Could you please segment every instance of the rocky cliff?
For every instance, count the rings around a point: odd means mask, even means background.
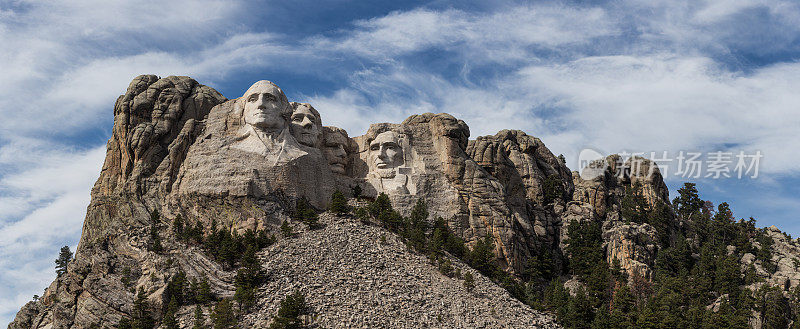
[[[170,227],[176,216],[188,223],[197,223],[209,233],[212,224],[239,232],[251,229],[277,234],[283,222],[300,227],[291,217],[298,200],[307,200],[315,209],[325,209],[335,189],[348,193],[357,186],[370,198],[385,192],[403,214],[420,198],[429,204],[431,218],[444,217],[452,230],[470,244],[487,235],[495,239],[497,262],[512,272],[521,270],[531,247],[558,228],[552,211],[542,210],[541,179],[556,172],[571,189],[569,171],[538,140],[519,132],[505,132],[485,142],[495,149],[477,162],[472,157],[479,146],[471,146],[467,124],[447,114],[427,114],[411,117],[401,124],[374,124],[366,135],[350,139],[342,129],[322,126],[322,119],[312,105],[289,102],[279,88],[266,80],[255,83],[242,97],[230,100],[188,77],[137,76],[114,106],[114,126],[102,172],[94,187],[76,257],[40,299],[26,305],[9,328],[77,328],[113,326],[134,312],[136,292],[143,290],[155,310],[163,309],[166,285],[178,272],[190,278],[206,278],[217,297],[232,297],[235,272],[197,247],[182,243],[170,229],[161,229],[158,252],[153,250],[153,229]],[[270,322],[278,301],[292,287],[306,292],[319,325],[326,326],[349,323],[358,327],[439,325],[455,327],[552,325],[552,320],[510,297],[508,293],[476,272],[476,292],[468,293],[460,282],[444,276],[425,258],[399,247],[395,238],[379,244],[380,229],[333,217],[323,231],[299,232],[299,238],[281,240],[258,253],[270,278],[258,291],[260,309],[244,314],[242,323],[257,326]],[[181,323],[188,325],[187,309],[181,308]],[[454,266],[470,271],[453,258]],[[503,171],[495,178],[491,170]]]
[[[297,290],[306,296],[310,314],[306,320],[316,327],[437,327],[460,328],[489,327],[556,327],[552,316],[532,309],[537,293],[550,278],[567,282],[572,294],[587,281],[574,271],[576,255],[570,255],[569,227],[591,222],[601,227],[598,249],[602,263],[615,264],[630,278],[653,279],[659,252],[681,240],[699,242],[692,220],[677,215],[657,166],[646,159],[611,156],[594,162],[581,173],[573,172],[537,138],[513,129],[471,139],[468,124],[448,114],[416,114],[399,123],[374,123],[364,135],[351,138],[342,128],[323,126],[323,118],[311,104],[290,102],[280,88],[267,80],[254,83],[240,98],[230,99],[188,77],[136,76],[114,107],[114,125],[102,171],[93,189],[79,246],[74,259],[39,299],[26,304],[8,328],[65,328],[116,327],[122,319],[135,317],[144,299],[151,309],[157,327],[192,327],[196,305],[207,318],[212,311],[201,302],[172,305],[176,282],[204,282],[207,292],[219,299],[241,298],[245,250],[215,251],[241,236],[266,241],[254,255],[262,277],[251,290],[254,302],[237,310],[239,326],[253,328],[271,325],[282,298]],[[335,191],[344,192],[351,205],[364,207],[384,193],[402,218],[411,216],[419,200],[428,206],[421,235],[436,238],[432,226],[439,217],[449,231],[469,249],[480,250],[488,240],[493,264],[501,273],[469,267],[478,261],[454,252],[427,255],[409,246],[407,237],[346,213],[323,212],[318,223],[310,223],[304,214],[327,210]],[[742,252],[742,274],[752,265],[764,282],[794,289],[800,281],[795,262],[800,250],[780,233],[771,231],[773,260]],[[465,287],[460,275],[468,273],[475,278],[475,289]],[[637,211],[657,215],[658,220],[636,220]]]

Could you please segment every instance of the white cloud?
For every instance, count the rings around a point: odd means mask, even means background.
[[[412,113],[449,112],[469,123],[473,137],[508,128],[520,129],[540,138],[555,152],[572,158],[585,145],[609,152],[721,148],[726,143],[765,153],[762,169],[769,173],[796,173],[800,171],[798,148],[800,64],[792,62],[749,65],[736,54],[743,52],[769,55],[791,49],[800,31],[800,12],[797,1],[734,0],[724,1],[624,1],[595,6],[544,4],[504,7],[488,13],[420,8],[356,21],[351,27],[323,35],[293,36],[293,41],[271,31],[245,11],[246,5],[235,0],[114,2],[96,0],[61,3],[46,1],[19,1],[24,10],[0,9],[0,117],[0,267],[5,267],[0,284],[1,319],[7,317],[52,279],[52,261],[59,245],[76,243],[90,188],[99,171],[104,148],[58,139],[95,129],[108,132],[112,105],[133,76],[143,73],[190,75],[202,83],[225,85],[230,76],[249,68],[280,68],[292,74],[304,74],[335,83],[335,92],[291,91],[318,107],[326,125],[338,125],[359,136],[373,122],[399,122]],[[435,65],[421,60],[430,51],[440,54]],[[774,205],[794,209],[794,202]]]
[[[26,170],[4,175],[0,181],[0,190],[13,196],[0,198],[0,202],[13,201],[16,207],[0,207],[0,266],[3,270],[0,280],[0,317],[8,321],[24,302],[29,301],[33,294],[41,295],[42,291],[54,278],[53,263],[60,247],[69,244],[74,252],[82,226],[91,188],[98,176],[105,153],[105,147],[98,147],[84,152],[67,153],[62,150],[51,149],[33,157],[42,161]]]
[[[192,65],[203,62],[206,58],[193,58],[185,53],[198,53],[224,42],[227,38],[221,31],[235,31],[242,6],[235,2],[219,0],[187,1],[73,1],[56,3],[49,1],[21,1],[17,4],[25,10],[4,12],[5,19],[0,24],[0,59],[0,72],[0,114],[4,119],[0,124],[0,138],[46,130],[51,133],[64,133],[87,123],[96,124],[99,109],[108,109],[133,76],[154,68],[170,73],[185,74]],[[45,127],[47,122],[60,122],[58,126]]]
[[[433,48],[455,52],[460,58],[481,62],[519,60],[527,58],[529,54],[526,48],[532,45],[550,48],[565,45],[586,43],[594,37],[612,35],[617,33],[601,8],[580,8],[557,5],[538,5],[512,8],[489,14],[474,14],[456,10],[439,11],[424,9],[390,13],[386,16],[356,22],[357,29],[340,39],[319,38],[314,40],[313,48],[328,52],[333,51],[356,54],[377,60],[394,61],[395,57]]]

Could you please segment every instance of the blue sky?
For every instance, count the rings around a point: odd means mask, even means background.
[[[21,306],[54,279],[53,262],[61,245],[77,246],[91,187],[98,176],[112,124],[114,100],[138,74],[188,75],[234,99],[256,80],[269,79],[281,86],[292,100],[311,102],[322,113],[324,124],[339,126],[358,136],[373,122],[398,122],[414,112],[448,112],[468,122],[473,138],[511,127],[541,138],[554,153],[566,155],[570,168],[576,169],[579,150],[589,147],[605,153],[667,151],[674,155],[681,151],[763,152],[758,179],[696,179],[703,197],[716,203],[729,200],[737,217],[756,217],[760,226],[775,225],[797,237],[800,233],[796,214],[800,209],[800,133],[800,3],[793,1],[741,0],[694,1],[666,0],[643,1],[469,2],[332,1],[252,2],[230,0],[124,1],[81,0],[60,2],[38,1],[0,1],[0,168],[0,323],[8,323]],[[667,181],[672,193],[686,179],[669,176]]]

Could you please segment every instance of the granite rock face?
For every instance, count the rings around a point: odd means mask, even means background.
[[[560,220],[553,209],[552,203],[563,204],[572,192],[571,174],[565,164],[553,155],[540,140],[519,131],[504,130],[494,136],[486,136],[470,141],[468,125],[450,115],[427,113],[410,117],[400,124],[373,124],[365,135],[354,138],[359,150],[354,158],[354,178],[362,180],[368,194],[386,193],[400,210],[409,210],[419,198],[427,202],[430,212],[447,220],[450,227],[470,245],[486,236],[492,236],[496,248],[495,252],[501,265],[512,273],[521,273],[532,252],[544,248],[551,248],[558,244]],[[561,196],[548,204],[544,203],[544,181],[552,176],[560,187]]]
[[[137,76],[114,106],[114,126],[103,168],[92,192],[78,249],[65,274],[57,278],[39,299],[24,305],[9,329],[113,327],[133,310],[134,291],[144,290],[159,319],[167,282],[181,271],[189,278],[207,278],[211,289],[218,297],[233,297],[236,272],[214,261],[201,248],[178,241],[169,224],[179,216],[210,231],[211,222],[233,231],[260,229],[279,235],[281,222],[292,226],[297,234],[260,251],[258,258],[269,279],[258,287],[256,308],[240,316],[244,328],[267,327],[284,296],[297,289],[305,294],[318,327],[391,328],[447,327],[452,328],[499,327],[507,328],[558,327],[550,316],[539,313],[510,296],[505,290],[454,258],[453,267],[476,276],[475,292],[465,291],[462,280],[442,275],[428,258],[407,249],[392,232],[326,212],[321,215],[322,229],[310,231],[289,216],[302,198],[319,211],[325,210],[336,189],[350,196],[359,188],[367,200],[385,192],[396,210],[407,216],[419,199],[427,204],[431,222],[438,216],[471,247],[486,236],[494,242],[496,262],[514,278],[522,277],[531,260],[547,251],[571,293],[583,284],[565,272],[567,231],[570,223],[592,221],[602,225],[603,250],[609,264],[617,260],[623,271],[650,279],[663,238],[674,240],[684,223],[671,212],[668,190],[656,164],[643,158],[614,155],[594,161],[580,172],[573,172],[537,138],[513,129],[471,139],[467,123],[446,113],[413,115],[400,123],[373,123],[364,135],[351,138],[344,129],[324,125],[320,112],[309,103],[291,102],[277,85],[265,80],[256,82],[240,97],[231,100],[188,77]],[[800,246],[775,228],[764,231],[773,241],[769,268],[751,254],[742,255],[742,272],[752,267],[765,283],[790,289],[800,285]],[[622,203],[633,187],[640,187],[646,207],[666,209],[666,228],[633,222],[623,216]],[[176,314],[180,327],[191,327],[193,307],[182,306]],[[159,230],[163,250],[154,253],[151,226]],[[154,223],[152,213],[161,213]]]
[[[234,230],[257,228],[277,233],[282,222],[290,220],[296,202],[303,198],[320,211],[326,207],[335,189],[349,194],[351,187],[360,186],[367,197],[386,192],[396,208],[406,214],[419,198],[426,202],[432,215],[444,217],[451,229],[471,244],[489,234],[495,241],[497,262],[514,275],[522,271],[528,258],[536,248],[558,248],[560,229],[559,209],[563,209],[573,189],[569,170],[539,140],[518,131],[505,131],[470,142],[467,124],[447,114],[417,114],[398,124],[376,124],[363,136],[352,138],[343,129],[324,126],[318,111],[309,104],[290,102],[279,87],[266,80],[254,83],[241,97],[231,100],[188,77],[137,76],[114,106],[114,125],[102,171],[94,187],[77,252],[66,273],[57,278],[40,299],[25,305],[9,328],[63,328],[112,327],[132,310],[135,290],[143,289],[154,309],[161,310],[166,283],[180,270],[190,278],[206,277],[217,296],[232,297],[235,273],[209,258],[201,249],[179,242],[169,228],[176,216],[208,227],[212,221]],[[392,233],[339,218],[325,216],[328,226],[323,232],[302,232],[296,240],[282,241],[262,253],[262,267],[290,285],[271,280],[259,290],[260,310],[244,316],[245,322],[257,326],[268,323],[283,293],[291,286],[322,297],[308,299],[324,323],[331,326],[347,323],[355,327],[388,326],[400,316],[400,327],[439,326],[555,327],[551,319],[512,299],[503,289],[476,273],[477,294],[465,292],[461,281],[444,277],[423,257],[401,248],[392,238],[387,246],[375,245],[376,236]],[[544,180],[556,176],[561,195],[544,205]],[[150,226],[160,229],[163,251],[151,252]],[[342,305],[333,294],[360,300],[360,304]],[[177,314],[182,324],[189,324],[188,309]],[[329,280],[333,274],[343,276],[340,285],[332,286]],[[303,271],[311,277],[297,281],[294,271]],[[153,212],[161,213],[157,222],[150,220]],[[472,270],[453,260],[464,272]],[[394,302],[387,303],[387,295],[394,295]],[[355,319],[370,310],[370,317]]]
[[[753,284],[751,288],[755,289],[765,284],[780,287],[787,293],[800,286],[800,240],[790,238],[773,225],[764,229],[765,235],[772,239],[772,245],[770,249],[772,257],[769,261],[775,266],[773,271],[768,270],[766,264],[763,264],[760,260],[756,260],[754,255],[746,252],[742,257],[741,262],[743,272],[751,264],[756,270],[756,275],[763,279],[763,282],[758,282]],[[755,242],[754,244],[760,248],[765,247]]]
[[[611,264],[616,258],[621,268],[631,276],[635,274],[650,278],[659,244],[656,229],[647,223],[633,223],[622,216],[622,201],[625,196],[626,191],[638,185],[647,204],[652,209],[663,204],[669,204],[668,190],[656,164],[646,158],[636,157],[623,159],[618,155],[611,155],[603,159],[594,161],[580,173],[573,172],[572,177],[575,188],[572,198],[574,204],[571,209],[575,209],[579,206],[593,209],[593,216],[577,216],[567,213],[570,219],[565,218],[565,228],[572,219],[587,218],[602,222],[604,246],[607,261]],[[562,240],[566,237],[562,232]]]

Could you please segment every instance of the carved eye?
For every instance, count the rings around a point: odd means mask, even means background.
[[[257,101],[258,97],[258,95],[256,94],[252,94],[254,95],[250,95],[248,99],[248,102],[253,102]]]
[[[292,116],[292,121],[297,122],[301,122],[303,117],[301,116],[303,115],[296,115]]]
[[[269,101],[277,101],[277,97],[271,94],[264,94],[264,98]]]
[[[374,144],[370,146],[370,150],[372,151],[376,151],[379,150],[379,144]]]

